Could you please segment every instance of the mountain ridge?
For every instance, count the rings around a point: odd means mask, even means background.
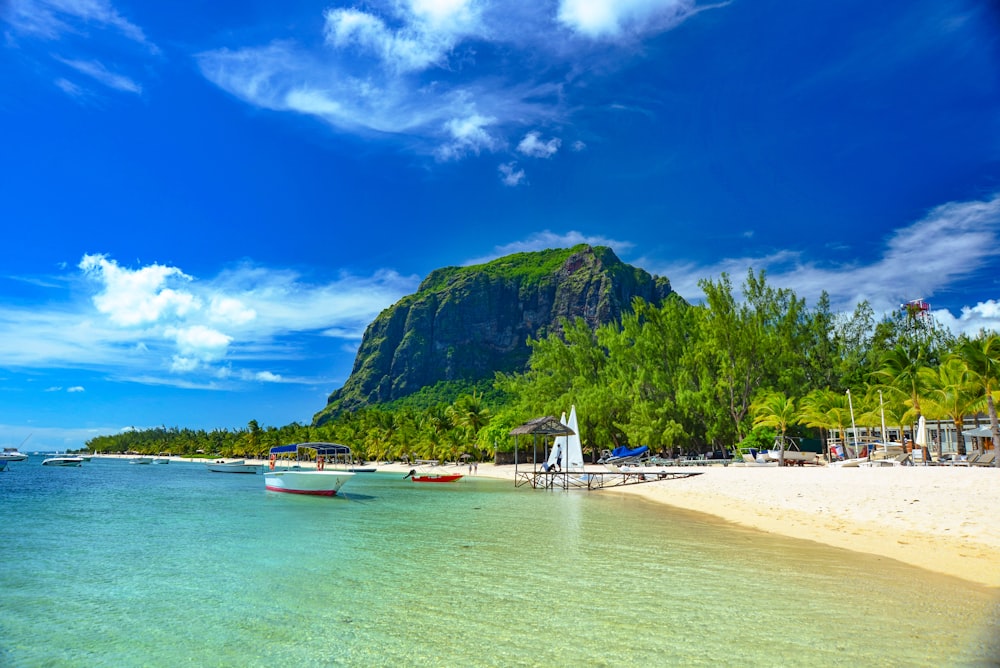
[[[342,412],[395,401],[441,381],[466,381],[471,384],[493,376],[497,372],[522,371],[526,366],[531,353],[526,340],[561,331],[561,319],[583,318],[592,329],[620,319],[637,297],[657,304],[675,294],[668,280],[622,262],[610,248],[583,244],[569,248],[511,254],[480,265],[434,269],[421,283],[417,291],[382,311],[366,329],[351,374],[342,387],[330,394],[326,407],[315,415],[313,424],[321,424]]]

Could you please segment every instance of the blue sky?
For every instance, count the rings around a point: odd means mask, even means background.
[[[28,449],[78,447],[91,435],[161,425],[212,429],[307,422],[348,375],[365,325],[437,267],[485,261],[510,252],[592,243],[612,246],[622,259],[671,280],[678,293],[695,302],[698,280],[729,272],[738,284],[750,266],[813,302],[824,288],[841,311],[866,298],[881,312],[914,298],[928,299],[937,318],[956,332],[1000,327],[1000,15],[994,3],[934,0],[800,2],[767,0],[700,3],[683,0],[430,0],[153,3],[130,0],[8,0],[0,5],[0,221],[0,444],[16,445],[31,433]]]

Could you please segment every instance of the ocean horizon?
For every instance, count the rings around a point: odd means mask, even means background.
[[[754,531],[640,499],[604,492],[530,490],[506,481],[468,476],[454,485],[419,485],[392,473],[357,474],[334,499],[265,492],[262,476],[210,473],[202,463],[137,466],[122,460],[96,458],[78,468],[43,467],[39,455],[0,471],[0,502],[6,519],[0,587],[0,666],[330,666],[405,665],[409,666],[856,665],[954,666],[994,665],[1000,656],[995,631],[1000,621],[1000,600],[995,590],[887,559]]]

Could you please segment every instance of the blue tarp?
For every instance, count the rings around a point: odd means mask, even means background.
[[[641,455],[648,451],[648,446],[641,446],[631,449],[625,446],[620,446],[612,450],[612,457],[616,458],[627,457],[633,457]]]

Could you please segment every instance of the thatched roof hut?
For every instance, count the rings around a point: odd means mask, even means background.
[[[567,436],[576,433],[553,416],[543,416],[529,421],[511,430],[509,434],[514,436],[515,440],[514,452],[515,456],[515,469],[517,468],[518,436],[531,435],[533,440],[533,464],[537,464],[538,460],[537,453],[538,437],[541,436],[543,440],[543,462],[546,451],[544,443],[544,439],[548,437]]]

